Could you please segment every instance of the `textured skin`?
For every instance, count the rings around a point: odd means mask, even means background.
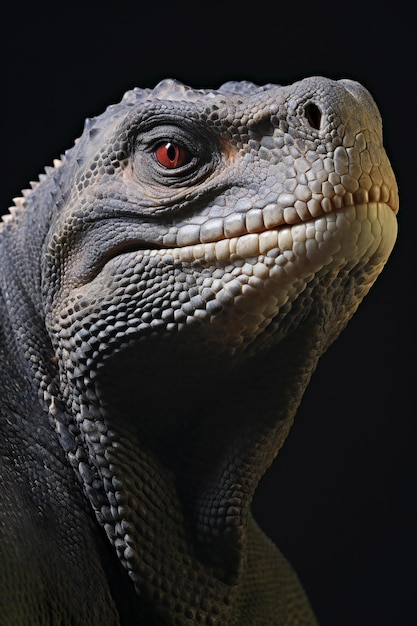
[[[382,145],[380,116],[370,94],[357,83],[315,77],[287,86],[226,83],[218,91],[194,90],[168,79],[152,90],[133,89],[100,117],[87,121],[82,138],[16,202],[0,228],[0,460],[0,622],[10,625],[223,624],[311,625],[317,623],[295,573],[254,522],[249,508],[257,485],[282,445],[321,353],[338,337],[384,266],[395,242],[398,197],[395,179]]]

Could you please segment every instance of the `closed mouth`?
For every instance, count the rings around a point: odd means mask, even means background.
[[[213,241],[199,241],[189,244],[182,242],[173,246],[150,242],[140,238],[122,242],[116,245],[103,256],[96,274],[110,261],[119,256],[133,253],[151,257],[171,255],[174,259],[189,263],[197,261],[210,263],[215,262],[225,263],[237,258],[246,259],[267,255],[276,255],[277,251],[297,253],[297,248],[305,247],[309,256],[316,256],[330,237],[341,240],[349,229],[349,224],[355,222],[360,223],[366,220],[371,224],[366,227],[374,236],[382,223],[391,219],[387,215],[391,214],[395,223],[394,210],[385,202],[370,202],[357,205],[353,205],[303,221],[292,224],[282,224],[277,227],[254,232],[243,231],[234,236],[220,238]],[[304,252],[300,248],[299,255]]]

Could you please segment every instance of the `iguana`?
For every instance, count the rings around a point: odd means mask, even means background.
[[[313,625],[317,621],[295,572],[253,519],[250,506],[258,483],[282,446],[319,357],[340,334],[386,263],[396,239],[397,185],[382,143],[381,118],[370,93],[355,81],[311,77],[286,86],[230,81],[215,89],[193,89],[169,78],[152,89],[133,88],[100,116],[87,120],[81,138],[16,201],[0,228],[0,439],[1,461],[0,522],[0,622],[9,626],[33,625]]]

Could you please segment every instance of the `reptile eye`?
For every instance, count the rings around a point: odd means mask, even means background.
[[[192,157],[188,150],[183,147],[182,146],[172,142],[166,142],[157,146],[155,150],[155,156],[159,164],[168,169],[173,169],[178,168],[187,164],[191,161]]]

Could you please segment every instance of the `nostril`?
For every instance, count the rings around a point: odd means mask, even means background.
[[[319,131],[321,124],[322,114],[320,108],[316,104],[312,102],[307,102],[304,108],[306,118],[311,127]]]

